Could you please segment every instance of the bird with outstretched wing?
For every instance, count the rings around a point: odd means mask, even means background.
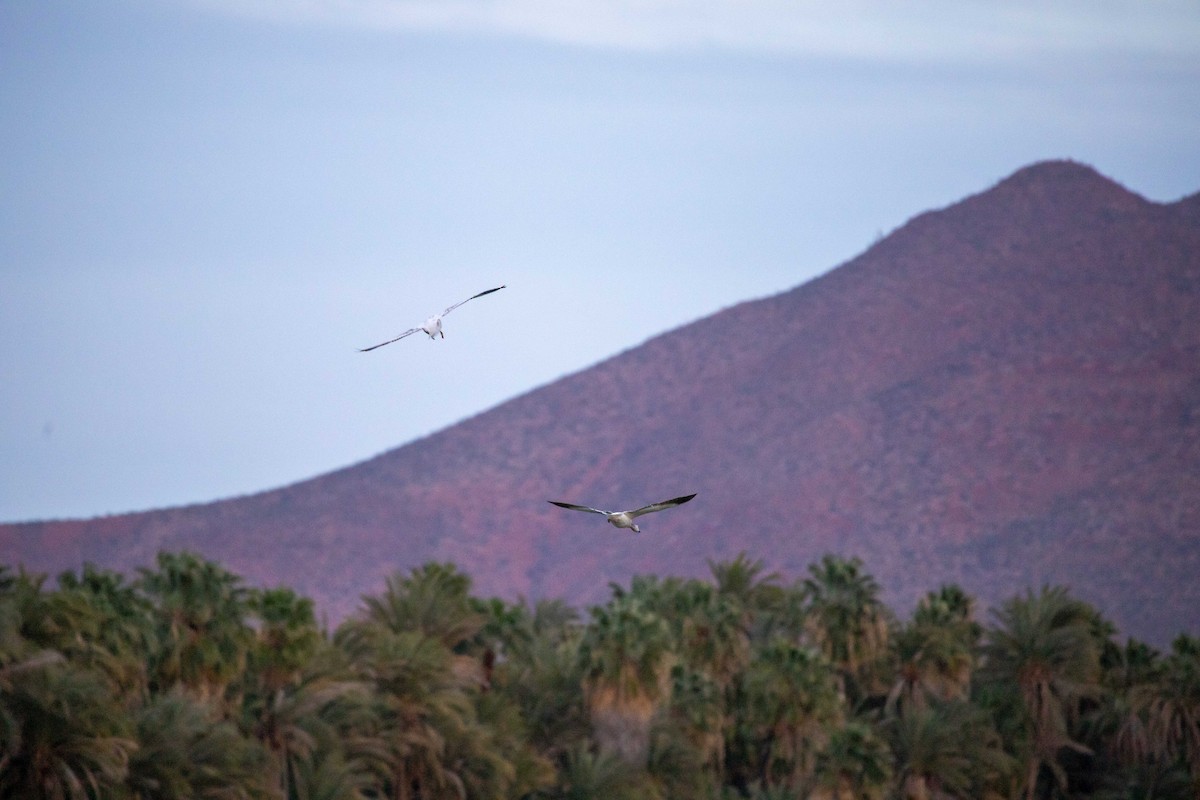
[[[453,310],[471,300],[490,294],[506,287],[505,284],[501,286],[481,292],[450,306],[438,314],[432,315],[422,325],[408,329],[394,338],[373,346],[361,349],[360,352],[367,352],[400,340],[419,331],[425,332],[430,338],[435,340],[439,335],[444,339],[442,319]]]
[[[679,506],[693,499],[697,495],[694,493],[626,511],[608,511],[588,506],[579,505],[556,501],[547,501],[553,505],[566,509],[599,514],[605,516],[608,522],[618,528],[631,530],[636,533],[640,532],[640,527],[634,522],[634,518],[647,514]]]

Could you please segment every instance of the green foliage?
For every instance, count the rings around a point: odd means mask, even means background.
[[[891,745],[898,784],[910,794],[920,797],[938,791],[957,797],[984,797],[989,790],[1000,794],[1015,773],[1016,761],[1003,750],[1003,743],[987,712],[964,700],[935,701],[920,707],[908,707],[898,716],[889,717],[882,728]]]
[[[827,556],[791,585],[742,553],[731,562],[710,563],[711,581],[639,575],[583,617],[557,599],[528,604],[472,596],[470,576],[452,564],[431,564],[393,575],[332,633],[318,627],[312,602],[287,588],[253,589],[219,565],[191,553],[163,554],[134,581],[89,565],[48,587],[44,577],[0,566],[0,797],[139,800],[204,797],[243,800],[411,800],[625,798],[722,800],[804,798],[938,798],[1194,797],[1200,795],[1200,639],[1182,635],[1165,654],[1132,640],[1120,647],[1112,624],[1060,586],[1015,596],[995,611],[987,627],[977,620],[974,600],[958,586],[943,586],[922,598],[908,621],[898,622],[860,560]]]
[[[156,611],[156,649],[151,655],[152,685],[162,691],[181,686],[202,701],[221,698],[226,686],[245,669],[247,652],[253,639],[253,632],[248,623],[250,591],[241,585],[241,579],[213,562],[206,561],[194,554],[185,552],[177,554],[159,553],[156,570],[141,569],[140,589],[153,601]]]
[[[232,722],[222,719],[212,706],[203,704],[178,689],[156,697],[132,714],[138,746],[131,760],[126,781],[134,796],[167,800],[201,797],[270,797],[270,789],[265,779],[267,755],[259,743],[244,734]]]
[[[738,752],[751,763],[760,765],[752,776],[765,786],[784,785],[794,789],[809,786],[814,777],[818,754],[827,746],[830,732],[840,724],[846,713],[842,696],[839,692],[837,671],[824,655],[813,649],[778,640],[761,650],[741,677],[735,703],[738,713]]]
[[[864,571],[861,559],[844,559],[826,554],[819,564],[810,565],[809,576],[803,582],[806,632],[809,638],[838,670],[847,699],[854,708],[880,687],[886,665],[882,658],[887,651],[892,615],[879,598],[879,585]]]
[[[1090,755],[1092,751],[1073,737],[1073,728],[1079,721],[1086,701],[1099,696],[1101,641],[1095,636],[1097,613],[1084,602],[1071,598],[1064,587],[1044,587],[1037,596],[1030,592],[1006,602],[995,614],[998,625],[988,630],[984,643],[981,679],[996,687],[997,708],[1013,726],[1007,729],[1025,766],[1025,796],[1032,800],[1041,782],[1048,782],[1065,792],[1069,778],[1059,755],[1064,749]]]
[[[649,746],[650,721],[669,691],[668,677],[673,657],[673,638],[667,621],[650,607],[659,603],[657,586],[641,583],[629,594],[618,592],[607,606],[592,608],[592,621],[584,632],[579,648],[579,656],[583,670],[583,686],[596,741],[602,749],[615,752],[630,763],[643,763]]]
[[[973,619],[973,602],[958,586],[945,586],[921,599],[910,622],[896,630],[890,641],[897,677],[887,699],[888,708],[894,713],[898,705],[920,709],[931,700],[966,699],[983,627]]]
[[[816,772],[819,785],[840,795],[848,794],[855,798],[882,798],[891,780],[892,774],[892,756],[886,744],[872,726],[865,722],[856,720],[834,729],[831,733],[826,747],[818,754]]]
[[[56,797],[79,800],[119,792],[128,769],[129,755],[137,748],[129,733],[129,722],[115,703],[101,675],[63,662],[35,663],[9,667],[0,694],[4,738],[0,746],[0,797]]]

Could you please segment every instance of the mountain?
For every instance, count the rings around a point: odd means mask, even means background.
[[[476,593],[594,602],[635,573],[707,576],[707,562],[746,552],[791,579],[826,552],[861,557],[897,612],[905,613],[921,594],[953,580],[989,604],[1047,583],[1064,583],[1115,621],[1123,633],[1162,644],[1182,630],[1198,631],[1200,556],[1200,193],[1168,205],[1147,201],[1079,163],[1055,160],[1026,167],[980,194],[913,219],[856,258],[795,290],[730,307],[434,434],[364,462],[280,489],[208,504],[94,519],[0,525],[0,558],[51,574],[89,562],[125,570],[151,563],[158,549],[194,549],[258,584],[287,584],[314,598],[332,622],[346,615],[392,571],[432,560],[453,561],[474,577]],[[614,530],[599,517],[554,508],[549,499],[625,509],[693,491],[699,496],[688,505],[646,518],[640,535]]]

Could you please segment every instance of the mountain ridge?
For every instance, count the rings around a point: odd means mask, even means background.
[[[1077,161],[1050,161],[1021,168],[992,187],[943,208],[918,214],[855,258],[799,287],[724,308],[427,436],[342,468],[276,489],[214,502],[85,520],[0,525],[0,550],[39,571],[77,567],[84,560],[126,570],[149,563],[158,549],[188,547],[220,560],[255,583],[288,582],[338,619],[392,570],[431,560],[455,560],[486,593],[592,602],[634,573],[706,574],[707,560],[729,558],[743,550],[792,578],[827,551],[860,556],[895,604],[908,607],[920,593],[954,580],[989,603],[1044,582],[1067,582],[1140,637],[1164,641],[1200,600],[1185,571],[1200,575],[1200,369],[1200,277],[1200,193],[1169,204],[1152,203]],[[697,490],[694,503],[649,519],[640,537],[611,531],[601,520],[552,508],[547,499],[625,508]]]

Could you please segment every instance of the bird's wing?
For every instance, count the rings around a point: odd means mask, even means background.
[[[421,330],[421,327],[416,327],[408,330],[396,337],[392,339],[364,349],[360,349],[360,352],[367,352],[402,339]]]
[[[555,501],[547,501],[552,504],[567,509],[600,514],[607,516],[612,512],[610,512],[591,507]]]
[[[500,290],[507,287],[503,284],[502,286],[487,290],[452,305],[447,308],[442,312],[441,316],[444,316],[453,310],[469,301]]]
[[[669,500],[645,506],[638,509],[627,512],[628,516],[635,517],[654,512],[659,511],[677,506],[687,502],[694,498],[697,494],[692,494],[679,497]]]

